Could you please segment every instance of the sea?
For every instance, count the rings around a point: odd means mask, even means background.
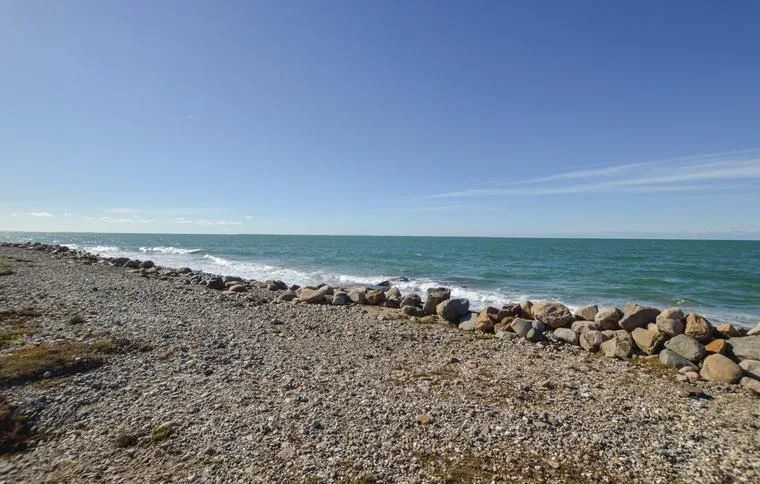
[[[526,300],[549,300],[561,302],[572,308],[588,304],[621,306],[630,301],[662,308],[677,306],[701,314],[714,322],[731,322],[751,327],[760,322],[760,241],[605,239],[356,236],[117,234],[83,233],[32,233],[0,232],[0,241],[34,241],[63,244],[104,256],[125,256],[175,267],[189,267],[221,275],[235,275],[258,280],[279,279],[289,284],[305,285],[323,283],[346,286],[369,285],[390,281],[404,292],[424,293],[429,287],[444,286],[451,288],[453,296],[468,298],[473,309]]]

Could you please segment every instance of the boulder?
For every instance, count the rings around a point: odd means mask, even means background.
[[[400,304],[401,300],[399,297],[393,297],[387,298],[385,302],[382,304],[384,307],[393,308],[401,308]]]
[[[755,393],[760,395],[760,381],[753,378],[747,377],[742,377],[739,382],[743,387]]]
[[[685,321],[682,319],[678,319],[660,318],[659,315],[655,324],[659,331],[668,338],[684,333],[685,327]]]
[[[522,317],[522,309],[519,303],[511,303],[505,305],[498,311],[496,317],[498,323],[506,318],[510,318]]]
[[[525,337],[529,331],[533,329],[532,325],[532,321],[520,318],[519,318],[512,321],[511,326],[512,331],[517,334],[521,337]]]
[[[526,340],[533,342],[535,342],[544,341],[545,339],[544,333],[533,328],[531,328],[527,333],[525,336]]]
[[[579,343],[581,347],[590,352],[594,352],[598,351],[601,345],[606,339],[604,335],[599,331],[593,330],[589,330],[579,334]]]
[[[127,262],[123,264],[123,267],[126,268],[136,269],[140,267],[141,262],[137,260],[128,260]]]
[[[656,321],[665,320],[678,320],[683,321],[685,320],[685,316],[680,308],[676,307],[672,307],[664,310],[657,316]]]
[[[131,259],[124,257],[116,257],[118,258],[113,258],[110,260],[113,265],[118,267],[122,267]]]
[[[727,383],[737,383],[742,376],[742,369],[734,362],[726,356],[718,354],[713,354],[706,357],[704,361],[699,375],[706,380]]]
[[[459,323],[460,319],[469,312],[469,300],[462,298],[457,298],[455,299],[448,299],[443,301],[437,305],[436,310],[438,316],[447,321],[453,323]]]
[[[657,330],[651,330],[640,328],[635,328],[631,335],[634,341],[641,351],[649,355],[655,354],[659,352],[665,340],[664,335]]]
[[[228,289],[228,291],[232,292],[237,293],[247,292],[247,288],[245,285],[241,284],[232,284]]]
[[[155,266],[154,262],[150,260],[147,260],[140,263],[140,268],[143,269],[150,269],[154,267],[156,267]]]
[[[279,302],[280,301],[291,301],[297,297],[297,295],[295,291],[291,290],[287,290],[278,297]]]
[[[454,322],[460,330],[465,331],[476,331],[476,324],[478,313],[472,313],[468,312],[463,316],[456,322]]]
[[[713,339],[713,328],[709,321],[703,317],[695,313],[689,313],[686,318],[686,324],[684,334],[688,335],[703,343],[705,343]]]
[[[224,283],[222,278],[220,277],[212,277],[207,281],[206,286],[207,288],[215,290],[224,290],[225,288],[225,283]]]
[[[558,328],[554,330],[554,336],[559,340],[572,345],[579,345],[579,336],[576,332],[571,329],[567,328]]]
[[[533,305],[531,309],[534,319],[538,320],[553,328],[569,327],[575,319],[569,309],[562,304],[549,302],[540,302]]]
[[[550,327],[544,323],[538,320],[533,320],[531,323],[532,327],[537,331],[544,333],[550,330]]]
[[[759,323],[751,329],[747,331],[746,336],[760,335],[760,323]]]
[[[587,331],[599,331],[599,324],[595,322],[587,320],[580,320],[572,323],[571,328],[576,333],[580,334]]]
[[[704,358],[706,351],[702,344],[692,337],[684,334],[676,336],[665,343],[665,347],[694,363],[698,362]]]
[[[287,290],[288,288],[287,284],[280,280],[267,280],[263,282],[267,289],[272,291],[283,290]],[[297,288],[293,290],[297,290]]]
[[[605,357],[623,359],[627,359],[631,357],[633,350],[633,340],[627,332],[621,331],[616,332],[614,337],[606,341],[600,345],[600,349],[603,353]]]
[[[575,318],[579,320],[586,321],[594,321],[595,316],[598,312],[598,305],[587,305],[575,310],[574,314]]]
[[[418,317],[422,317],[426,314],[423,309],[416,306],[408,305],[402,306],[402,313],[408,316]]]
[[[755,360],[760,360],[760,335],[744,336],[727,340],[729,344],[731,352],[737,359],[742,360],[748,359]]]
[[[677,369],[686,368],[696,371],[698,368],[695,364],[690,361],[674,351],[666,348],[661,351],[659,355],[660,361],[665,365],[671,368]]]
[[[422,307],[422,299],[417,293],[412,293],[407,295],[402,298],[400,303],[402,307],[405,306],[409,306]]]
[[[594,320],[599,326],[599,330],[615,330],[619,328],[618,324],[623,315],[623,313],[618,309],[614,307],[606,307],[597,312]]]
[[[356,304],[363,304],[361,305],[367,304],[366,294],[367,290],[364,288],[356,288],[349,291],[348,296],[351,301]]]
[[[432,314],[436,313],[436,309],[439,304],[444,301],[449,299],[451,297],[451,293],[450,289],[442,287],[436,288],[429,288],[427,291],[427,298],[424,305],[424,309],[427,314]]]
[[[325,298],[330,290],[329,286],[321,286],[318,288],[312,288],[306,287],[302,288],[297,291],[298,299],[305,303],[314,304],[320,304],[325,302]]]
[[[396,297],[401,298],[401,292],[399,288],[395,286],[393,287],[392,287],[386,291],[385,292],[386,298],[391,299],[389,298]]]
[[[331,303],[333,305],[347,305],[350,301],[346,292],[340,291],[336,291],[333,295]]]
[[[729,323],[723,323],[715,326],[715,330],[720,337],[725,338],[741,337],[742,333],[740,329]]]
[[[487,333],[494,333],[495,324],[488,310],[492,308],[486,308],[478,314],[475,324],[475,329],[482,332]]]
[[[755,379],[760,380],[760,361],[756,360],[744,360],[739,363],[740,368],[743,370],[745,375]]]
[[[530,301],[524,301],[519,304],[520,308],[519,313],[520,318],[528,319],[532,319],[532,309],[533,303]]]
[[[713,353],[722,354],[726,354],[728,348],[728,344],[726,340],[720,339],[716,339],[705,345],[705,349],[707,353],[715,354]]]
[[[627,305],[623,316],[618,323],[619,327],[631,333],[636,327],[644,327],[648,324],[655,321],[660,312],[658,309],[646,306],[642,306],[637,304]]]
[[[386,299],[386,294],[381,290],[377,290],[373,289],[367,291],[365,295],[366,299],[366,304],[376,306],[383,304]]]
[[[519,338],[519,336],[515,333],[510,331],[498,330],[495,333],[495,337],[499,339],[510,340]]]

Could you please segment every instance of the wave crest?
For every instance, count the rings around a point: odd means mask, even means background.
[[[170,246],[160,246],[158,247],[140,247],[139,250],[144,253],[172,254],[183,255],[188,254],[192,254],[200,252],[204,250],[199,248],[188,249]]]

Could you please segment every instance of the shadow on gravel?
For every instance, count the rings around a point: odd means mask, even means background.
[[[26,419],[19,414],[10,404],[6,396],[0,395],[0,455],[22,451],[26,449],[31,435],[30,426]]]

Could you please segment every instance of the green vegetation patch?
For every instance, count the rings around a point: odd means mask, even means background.
[[[0,261],[0,276],[5,276],[10,275],[14,273],[11,266],[7,263],[6,262]]]
[[[116,345],[109,341],[80,342],[76,341],[62,341],[36,346],[25,347],[10,353],[0,356],[0,386],[6,386],[22,384],[38,380],[47,377],[58,377],[87,371],[101,366],[104,362],[104,354],[112,353],[117,350]]]
[[[41,314],[34,309],[30,308],[17,311],[0,311],[0,349],[14,346],[23,345],[27,337],[37,332],[39,328],[38,325],[29,323],[27,319],[36,317]]]

